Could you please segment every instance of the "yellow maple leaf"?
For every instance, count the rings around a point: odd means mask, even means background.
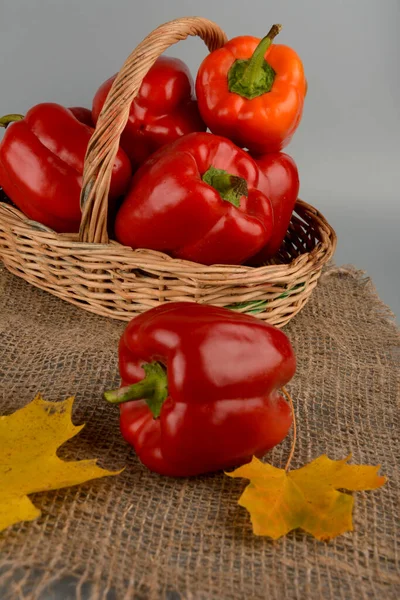
[[[254,534],[262,536],[266,536],[277,539],[294,529],[301,528],[320,540],[327,540],[353,529],[352,522],[353,496],[337,490],[345,489],[350,491],[371,490],[382,486],[387,478],[377,475],[380,466],[356,465],[347,464],[350,457],[336,461],[330,459],[324,454],[310,463],[299,469],[290,471],[273,467],[253,457],[252,461],[227,474],[229,477],[250,479],[250,483],[245,489],[238,503],[250,512]]]
[[[117,474],[122,471],[113,472],[97,467],[96,460],[64,461],[57,456],[57,449],[65,442],[79,433],[85,425],[75,426],[71,420],[72,409],[74,398],[69,398],[61,402],[50,402],[37,395],[32,402],[8,416],[0,416],[0,531],[11,525],[24,520],[33,520],[42,514],[28,498],[28,494],[76,485],[92,479]]]

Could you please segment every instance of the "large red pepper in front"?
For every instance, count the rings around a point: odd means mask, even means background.
[[[302,63],[295,51],[288,46],[272,44],[272,40],[280,30],[280,26],[274,25],[263,40],[249,36],[240,36],[229,41],[221,48],[214,51],[205,58],[199,69],[196,82],[196,91],[200,112],[207,125],[213,133],[228,137],[238,145],[258,154],[278,151],[287,146],[300,122],[307,86]]]
[[[291,409],[278,391],[294,376],[296,365],[295,357],[290,342],[283,332],[251,316],[233,312],[227,309],[190,303],[168,303],[150,310],[133,319],[124,331],[119,343],[119,367],[123,387],[105,394],[107,400],[120,405],[120,426],[123,437],[133,446],[140,460],[150,469],[161,474],[173,476],[188,476],[232,467],[250,461],[253,455],[260,457],[286,437],[292,421]]]
[[[136,248],[146,248],[165,252],[174,257],[193,261],[204,264],[240,264],[263,248],[270,238],[273,226],[273,218],[270,200],[260,188],[263,175],[251,156],[226,139],[207,133],[193,133],[183,137],[154,154],[135,174],[130,188],[116,216],[115,227],[116,238],[122,244]]]
[[[88,144],[94,130],[78,120],[74,114],[75,108],[71,110],[54,103],[42,103],[31,108],[26,115],[8,115],[0,120],[0,126],[8,127],[0,144],[0,185],[6,194],[13,202],[28,218],[39,222],[58,232],[74,233],[79,231],[81,217],[80,200],[84,160]],[[120,148],[113,167],[109,197],[111,202],[124,194],[131,180],[131,166],[125,153]],[[85,118],[80,108],[80,118]]]
[[[206,126],[200,116],[193,89],[193,81],[189,70],[183,61],[175,58],[162,56],[158,58],[144,78],[138,93],[131,105],[128,121],[121,136],[121,146],[129,156],[134,170],[159,148],[186,134],[197,131],[206,131]],[[116,74],[101,85],[94,98],[92,113],[94,121],[96,122],[116,76]]]

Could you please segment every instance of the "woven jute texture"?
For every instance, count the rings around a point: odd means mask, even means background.
[[[87,598],[112,600],[299,599],[396,599],[400,597],[398,533],[399,501],[398,489],[399,439],[398,395],[400,351],[399,334],[387,308],[382,304],[368,278],[353,268],[331,268],[325,272],[308,305],[285,327],[298,355],[298,372],[288,388],[295,401],[299,438],[291,468],[296,468],[324,453],[337,460],[353,453],[353,463],[382,464],[382,471],[390,480],[381,490],[355,494],[354,530],[328,543],[319,542],[299,530],[275,542],[252,535],[248,513],[236,504],[246,481],[229,479],[222,473],[180,480],[161,477],[146,470],[119,435],[118,410],[102,401],[102,391],[118,383],[116,346],[125,323],[90,314],[35,288],[4,270],[0,270],[0,414],[8,414],[30,401],[38,390],[53,401],[75,394],[74,423],[88,423],[81,433],[61,450],[61,456],[72,459],[99,456],[101,465],[113,469],[127,467],[121,475],[58,491],[33,495],[32,500],[43,512],[37,521],[13,526],[0,534],[0,599],[59,599]],[[265,458],[277,467],[284,466],[291,440],[287,440]]]

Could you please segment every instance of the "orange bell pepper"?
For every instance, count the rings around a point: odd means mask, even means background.
[[[307,87],[302,61],[294,50],[287,46],[272,44],[274,38],[279,32],[282,26],[274,25],[268,34],[261,41],[257,38],[249,36],[236,37],[229,41],[221,48],[209,54],[200,66],[196,82],[196,91],[200,112],[204,121],[213,133],[230,138],[238,146],[246,148],[254,154],[262,154],[279,151],[289,143],[301,120]]]

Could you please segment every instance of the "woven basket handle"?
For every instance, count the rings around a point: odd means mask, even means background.
[[[108,243],[107,224],[108,198],[112,169],[118,149],[120,136],[128,120],[131,103],[138,93],[143,79],[158,57],[170,46],[190,36],[198,36],[205,42],[210,52],[224,45],[228,39],[218,25],[206,19],[198,17],[188,17],[171,21],[162,25],[150,33],[136,48],[124,63],[111,88],[98,119],[95,130],[90,140],[85,159],[81,197],[82,216],[79,237],[80,241],[94,243]]]

